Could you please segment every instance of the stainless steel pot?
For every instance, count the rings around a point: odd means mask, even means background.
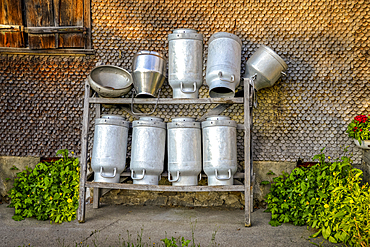
[[[123,117],[115,115],[103,115],[102,118],[95,119],[95,127],[91,165],[94,172],[94,182],[105,182],[118,183],[119,181],[121,172],[125,169],[126,163],[127,144],[128,136],[129,122],[124,119]]]
[[[219,32],[212,35],[209,41],[208,48],[208,54],[206,74],[206,82],[209,87],[209,94],[211,98],[220,97],[218,98],[234,97],[235,93],[235,88],[239,85],[240,81],[241,57],[241,46],[242,44],[240,38],[230,33],[223,32]]]
[[[168,35],[169,45],[169,64],[168,81],[173,90],[173,98],[198,98],[198,91],[202,84],[203,77],[202,73],[203,51],[203,35],[192,29],[181,29],[173,29],[173,33]]]
[[[202,138],[203,146],[203,171],[207,174],[209,186],[224,185],[233,185],[233,176],[237,169],[237,159],[236,122],[225,116],[213,116],[202,122],[202,128],[203,134]]]
[[[133,82],[136,93],[136,97],[156,97],[165,80],[166,70],[166,64],[165,59],[163,55],[157,52],[151,51],[141,51],[134,55],[132,66],[132,74]]]
[[[251,79],[251,82],[256,90],[260,90],[260,89],[273,86],[273,85],[281,76],[286,71],[288,67],[284,60],[278,55],[270,48],[262,44],[258,50],[247,60],[245,74],[245,78]]]
[[[165,145],[166,139],[166,125],[161,118],[145,116],[147,117],[142,117],[138,120],[133,122],[132,142],[131,151],[131,165],[130,163],[131,176],[134,184],[158,185],[159,180],[164,168]]]
[[[198,185],[198,178],[202,168],[201,151],[201,131],[199,122],[195,122],[195,118],[183,117],[172,119],[172,122],[167,124],[167,133],[168,163],[168,179],[172,184],[174,186],[193,186]]]
[[[119,67],[110,65],[101,65],[93,68],[88,77],[88,81],[92,89],[98,93],[102,97],[118,97],[122,96],[126,94],[131,90],[133,81],[130,73],[127,71]]]

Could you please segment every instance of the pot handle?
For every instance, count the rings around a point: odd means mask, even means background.
[[[226,79],[223,78],[223,74],[222,71],[219,71],[218,74],[219,80],[224,81],[230,82],[233,83],[235,79],[235,77],[233,73],[230,77],[230,80]]]
[[[197,89],[197,85],[196,82],[193,82],[193,90],[184,90],[184,87],[183,82],[180,82],[180,89],[182,93],[195,93]]]
[[[231,169],[228,169],[228,178],[222,178],[218,177],[218,171],[219,170],[215,169],[215,173],[216,179],[221,180],[229,180],[231,177]]]
[[[286,76],[288,75],[283,71],[281,71],[281,75]]]
[[[144,178],[145,176],[145,170],[144,168],[141,176],[142,177],[136,177],[135,179],[134,174],[135,176],[134,171],[135,170],[131,170],[131,178],[134,180],[140,180]]]
[[[171,174],[169,170],[168,172],[168,181],[171,182],[177,182],[178,181],[180,177],[178,176],[180,176],[180,172],[178,171],[177,170],[177,175],[176,179],[171,180]]]
[[[161,89],[158,90],[158,94],[156,103],[153,110],[151,111],[153,112],[147,113],[135,113],[133,109],[134,101],[134,95],[136,92],[136,91],[133,87],[132,92],[131,109],[132,114],[134,115],[141,116],[150,115],[154,113],[157,107],[159,101]]]
[[[104,178],[114,178],[116,175],[116,170],[118,169],[114,168],[113,173],[113,175],[112,176],[106,175],[103,173],[103,167],[101,167],[100,170],[100,176]]]
[[[200,172],[199,176],[199,180],[200,182],[202,178],[202,174]]]

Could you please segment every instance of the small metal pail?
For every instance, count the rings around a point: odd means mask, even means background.
[[[132,66],[132,76],[133,80],[134,88],[136,92],[136,97],[143,97],[141,98],[150,97],[156,97],[165,80],[166,68],[166,64],[165,59],[163,55],[157,52],[151,51],[141,51],[134,55]]]
[[[94,182],[105,182],[118,183],[119,181],[121,172],[125,169],[126,163],[127,144],[128,136],[129,122],[122,117],[117,115],[103,115],[102,118],[95,119],[95,127],[91,165],[94,172]]]
[[[270,48],[262,44],[258,50],[247,60],[245,74],[245,78],[250,78],[252,84],[256,90],[260,90],[260,89],[273,86],[273,85],[281,76],[286,71],[288,67],[284,60],[278,55]]]

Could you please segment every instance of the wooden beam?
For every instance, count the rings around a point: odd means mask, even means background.
[[[180,186],[158,185],[141,185],[135,184],[113,183],[91,182],[87,182],[85,187],[94,188],[100,188],[119,189],[134,190],[157,191],[183,192],[201,192],[222,191],[244,191],[244,185],[219,186]]]
[[[188,99],[184,99],[180,98],[176,99],[172,98],[160,98],[158,102],[158,104],[219,104],[223,103],[230,104],[243,104],[243,98],[241,97],[239,98],[210,98]],[[131,98],[89,98],[89,103],[112,104],[131,104]],[[134,104],[156,104],[157,100],[158,99],[152,98],[140,98],[136,99],[135,97],[134,102]]]
[[[249,105],[250,97],[250,88],[249,79],[245,78],[244,81],[244,126],[245,130],[244,137],[244,158],[245,162],[244,173],[245,204],[245,227],[251,227],[251,209],[250,211],[251,203],[251,183],[250,178],[251,180],[250,167],[250,158],[251,160],[250,153],[250,103]]]
[[[81,151],[80,170],[80,174],[79,197],[79,206],[77,214],[78,222],[83,224],[85,221],[85,207],[86,189],[85,185],[87,181],[87,164],[88,142],[89,119],[89,104],[88,99],[90,95],[90,86],[86,80],[85,82],[84,102],[83,115],[82,129],[81,140]]]
[[[61,26],[57,27],[25,27],[24,29],[26,33],[33,34],[40,34],[59,33],[81,33],[86,32],[86,28],[82,27],[74,26]]]
[[[77,56],[94,55],[95,51],[91,49],[43,49],[33,50],[26,48],[9,48],[1,47],[0,50],[0,54],[8,54],[13,55],[13,54],[34,55],[50,55],[54,56],[58,55],[62,56],[71,55]]]

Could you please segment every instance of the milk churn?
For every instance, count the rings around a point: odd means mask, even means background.
[[[103,115],[102,117],[95,120],[95,127],[91,165],[94,172],[94,182],[105,182],[118,183],[119,181],[121,172],[125,169],[126,163],[127,144],[128,136],[129,122],[122,117],[117,115]]]
[[[222,185],[233,185],[233,176],[237,169],[237,153],[236,130],[237,125],[236,122],[225,116],[214,116],[207,118],[207,120],[202,122],[202,126],[203,134],[202,138],[203,144],[203,171],[207,174],[209,186]]]
[[[133,57],[132,68],[132,75],[134,87],[137,94],[136,97],[156,97],[165,80],[166,70],[166,64],[165,59],[163,55],[157,52],[151,51],[140,51]]]
[[[203,74],[202,76],[203,50],[203,35],[192,29],[175,29],[172,34],[168,34],[169,46],[169,64],[168,81],[173,90],[173,98],[198,98],[198,93],[199,89],[202,84]]]
[[[206,82],[209,87],[209,94],[211,98],[219,97],[221,98],[230,97],[234,97],[235,92],[235,88],[239,85],[240,81],[241,57],[241,46],[242,44],[240,38],[233,34],[224,32],[220,32],[213,34],[209,40],[208,49],[208,54],[206,74]]]
[[[158,185],[159,178],[164,168],[165,145],[166,137],[166,124],[162,118],[145,116],[133,122],[132,144],[131,149],[131,165],[130,163],[131,176],[134,184]]]
[[[172,184],[174,186],[189,186],[198,185],[198,177],[202,169],[201,150],[201,131],[199,122],[195,122],[194,118],[185,117],[173,118],[172,122],[167,124],[167,134],[168,143],[167,141],[168,151],[168,179]]]
[[[288,67],[284,60],[270,48],[262,44],[259,49],[247,60],[245,74],[245,78],[249,78],[253,86],[257,90],[264,88],[273,86],[273,85],[280,77]]]

